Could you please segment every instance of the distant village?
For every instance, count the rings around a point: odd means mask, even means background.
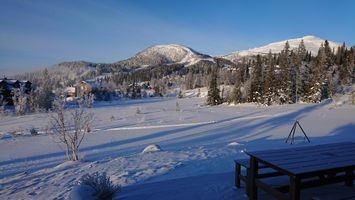
[[[156,95],[156,91],[148,85],[150,83],[142,83],[132,84],[128,85],[126,91],[121,91],[117,89],[113,91],[107,91],[106,88],[100,79],[94,80],[86,80],[80,81],[72,86],[64,88],[64,91],[68,101],[72,101],[81,96],[90,94],[94,94],[96,100],[111,100],[115,97],[119,98],[126,97],[131,98],[148,97],[152,97]],[[34,89],[32,83],[27,80],[23,80],[9,79],[5,77],[0,80],[0,105],[13,105],[14,95],[16,90],[21,90],[25,93],[28,94]]]

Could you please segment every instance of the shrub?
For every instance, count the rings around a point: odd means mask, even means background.
[[[92,174],[86,174],[81,177],[80,181],[81,185],[87,185],[91,187],[94,191],[94,195],[96,199],[105,200],[111,199],[121,190],[120,186],[116,185],[113,184],[108,176],[107,176],[105,172],[101,173],[96,172]]]
[[[38,135],[38,131],[34,128],[31,128],[30,130],[30,134],[33,135]]]

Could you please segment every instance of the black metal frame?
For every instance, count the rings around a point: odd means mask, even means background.
[[[297,124],[300,128],[302,132],[305,137],[305,140],[306,138],[309,144],[310,142],[310,141],[308,137],[300,124],[298,120],[296,120],[285,142],[286,143],[288,143],[290,139],[290,144],[294,144],[294,137],[296,130],[296,126]]]

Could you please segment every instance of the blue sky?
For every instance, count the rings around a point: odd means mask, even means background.
[[[355,44],[355,1],[349,0],[334,1],[324,0],[301,0],[297,1],[273,0],[268,1],[244,0],[202,0],[198,1],[188,0],[129,0],[123,1],[115,0],[30,0],[0,0],[0,73],[4,74],[31,71],[64,61],[83,60],[95,62],[115,62],[129,57],[149,46],[160,44],[176,43],[188,46],[202,53],[217,55],[227,54],[234,51],[260,46],[271,42],[310,35],[314,35],[326,39],[339,42],[345,41],[349,47]]]

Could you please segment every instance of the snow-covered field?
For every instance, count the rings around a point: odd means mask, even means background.
[[[295,146],[347,141],[355,141],[355,106],[336,104],[326,101],[320,104],[305,104],[274,106],[267,107],[250,104],[232,106],[224,105],[209,107],[204,105],[205,99],[196,97],[183,99],[167,98],[156,98],[95,104],[89,111],[95,112],[94,131],[87,135],[81,147],[81,162],[66,162],[63,148],[54,136],[45,134],[49,114],[36,114],[21,116],[1,116],[0,124],[0,199],[68,199],[70,192],[82,175],[98,171],[107,173],[114,183],[122,185],[122,190],[118,197],[124,199],[246,199],[243,189],[238,190],[234,188],[234,159],[245,157],[244,151],[248,151],[275,148],[287,148]],[[308,190],[301,194],[307,198],[330,199],[353,196],[355,199],[355,190],[337,185]],[[292,146],[284,142],[295,120],[299,120],[311,140],[311,144],[305,144],[300,136],[296,144]],[[150,144],[158,144],[163,151],[142,153],[143,149]],[[31,136],[28,131],[32,128],[39,130],[39,135]],[[177,100],[180,110],[175,109]],[[266,194],[261,193],[264,199],[268,198]]]

